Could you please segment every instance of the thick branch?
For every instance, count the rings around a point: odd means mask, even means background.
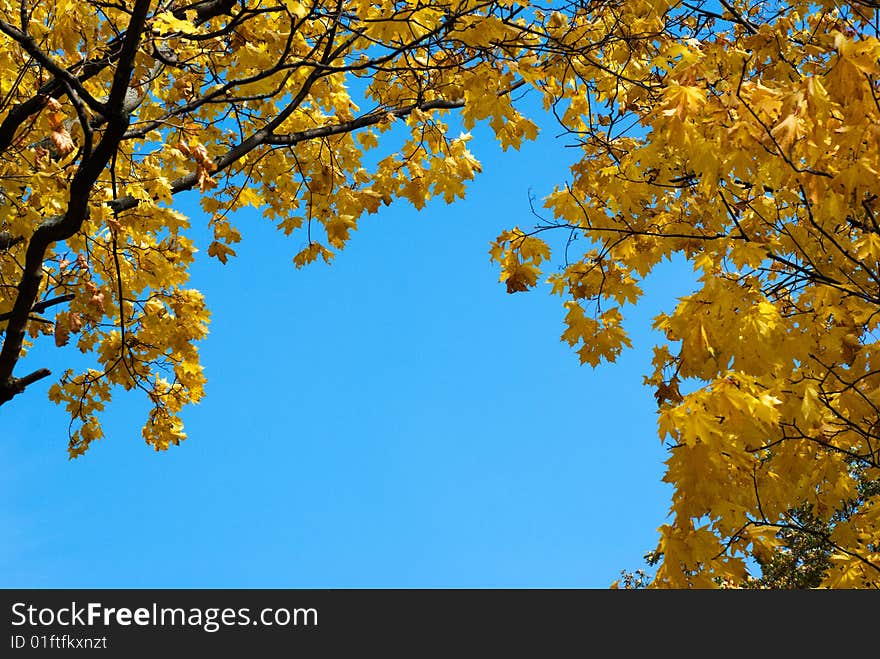
[[[731,3],[726,0],[719,0],[720,4],[732,15],[734,21],[745,27],[748,32],[753,35],[758,33],[758,28],[754,23],[743,17]]]
[[[172,11],[177,18],[184,18],[187,11],[196,10],[197,23],[222,15],[230,15],[232,9],[236,4],[238,0],[203,0]]]
[[[9,249],[19,243],[23,242],[24,238],[20,236],[14,236],[5,230],[0,233],[0,251],[5,251]]]
[[[9,382],[6,386],[0,387],[0,405],[8,401],[16,395],[24,391],[25,388],[37,381],[51,375],[51,371],[45,368],[41,368],[21,378],[11,378]]]
[[[73,300],[76,296],[73,294],[67,294],[42,301],[34,305],[31,310],[32,313],[40,313],[49,307]],[[13,316],[12,312],[7,312],[0,315],[0,322],[7,320]]]
[[[395,118],[405,117],[415,110],[428,111],[438,109],[456,109],[464,106],[464,101],[435,100],[418,104],[414,104],[395,109],[367,114],[347,122],[309,129],[285,135],[270,135],[264,143],[272,145],[294,145],[303,141],[345,133],[376,124],[386,119],[389,115]]]

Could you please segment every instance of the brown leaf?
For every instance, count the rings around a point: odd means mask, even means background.
[[[74,151],[75,145],[71,137],[66,128],[62,127],[61,130],[55,131],[52,132],[50,137],[56,151],[57,157],[63,157]]]
[[[529,290],[529,286],[526,282],[514,275],[513,275],[506,280],[507,293],[512,294],[518,292],[524,292]]]
[[[34,150],[35,166],[39,169],[43,169],[50,160],[50,155],[49,151],[41,146],[36,146]]]
[[[65,317],[67,313],[60,313],[56,315],[56,320],[54,326],[54,330],[55,346],[60,347],[66,345],[69,340],[69,331]]]
[[[680,403],[683,399],[678,387],[679,382],[677,378],[673,378],[667,383],[663,382],[658,386],[654,395],[657,402],[658,406],[662,405],[666,402],[670,402],[675,404]]]
[[[89,304],[93,305],[102,315],[105,311],[104,304],[104,297],[103,293],[98,292],[91,296],[89,300]]]
[[[207,170],[200,164],[197,167],[197,179],[200,191],[204,192],[217,186],[216,180],[212,178]]]
[[[71,333],[75,334],[80,332],[83,323],[79,314],[75,312],[68,312],[68,327]]]
[[[197,144],[194,148],[191,148],[191,157],[198,163],[200,167],[212,173],[216,168],[216,166],[210,157],[205,147],[201,144]]]

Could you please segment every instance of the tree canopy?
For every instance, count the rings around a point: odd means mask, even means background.
[[[545,218],[505,230],[490,246],[508,293],[525,292],[545,280],[566,308],[563,338],[590,365],[613,360],[630,344],[624,325],[625,307],[639,302],[641,281],[664,259],[682,259],[694,266],[698,290],[676,301],[654,323],[667,339],[654,348],[654,369],[644,380],[656,390],[659,435],[669,445],[666,479],[674,488],[670,522],[660,528],[655,587],[739,586],[795,535],[829,549],[813,586],[880,586],[880,498],[871,484],[880,479],[880,222],[880,63],[880,6],[873,0],[811,2],[595,0],[540,6],[521,0],[485,2],[466,0],[239,0],[16,3],[0,0],[0,328],[0,404],[7,404],[50,371],[22,369],[26,347],[37,340],[76,345],[96,361],[86,372],[64,371],[49,394],[71,414],[70,455],[80,456],[101,433],[99,414],[115,388],[140,389],[153,405],[142,431],[146,442],[161,450],[185,438],[179,411],[202,397],[204,380],[196,345],[207,333],[208,313],[203,296],[186,286],[194,249],[189,219],[173,208],[175,193],[198,189],[212,239],[207,253],[225,263],[240,238],[232,213],[251,206],[275,222],[282,233],[304,233],[307,246],[293,257],[297,267],[335,256],[363,216],[401,198],[421,209],[433,197],[456,201],[481,166],[468,149],[468,129],[485,121],[506,150],[536,136],[539,118],[524,115],[522,95],[537,97],[578,147],[570,178],[544,199]]]
[[[8,401],[49,371],[43,368],[14,377],[26,341],[50,335],[59,347],[75,336],[78,349],[96,355],[96,367],[82,373],[65,372],[50,394],[77,421],[68,448],[75,457],[102,435],[98,414],[116,386],[141,389],[154,405],[144,428],[145,441],[162,450],[184,438],[179,411],[202,397],[204,378],[195,343],[206,335],[208,314],[202,295],[186,286],[194,249],[187,218],[172,207],[175,193],[198,188],[213,236],[207,253],[226,263],[240,237],[229,214],[248,206],[259,209],[285,233],[304,231],[309,244],[293,258],[298,268],[319,258],[327,261],[345,244],[361,216],[403,197],[420,209],[432,195],[452,202],[480,167],[467,148],[468,134],[448,128],[442,118],[455,109],[464,128],[487,120],[507,147],[536,134],[536,125],[516,111],[511,93],[525,82],[517,75],[517,55],[542,48],[548,37],[530,28],[521,5],[503,2],[242,2],[215,0],[194,3],[137,1],[131,5],[100,2],[3,3],[0,7],[3,108],[0,138],[3,221],[1,308],[6,329],[0,361],[0,404]],[[395,143],[365,165],[365,153],[378,148],[384,132]],[[38,315],[64,301],[70,304],[49,323]]]

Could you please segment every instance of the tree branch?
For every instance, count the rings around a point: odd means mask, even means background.
[[[0,405],[10,400],[16,395],[24,391],[25,388],[37,381],[51,375],[51,371],[45,368],[41,368],[21,378],[11,378],[9,383],[6,386],[0,387]]]
[[[75,294],[67,294],[56,297],[36,303],[31,309],[31,313],[40,313],[49,307],[71,301],[75,298]],[[13,316],[12,312],[8,312],[0,314],[0,322],[7,320]]]
[[[0,234],[0,251],[5,251],[9,249],[19,243],[24,241],[24,238],[20,236],[13,236],[7,231],[2,231]]]
[[[456,109],[464,106],[464,101],[437,100],[421,103],[417,103],[395,109],[370,113],[346,122],[313,128],[285,135],[279,135],[271,134],[264,143],[271,145],[286,145],[291,146],[303,141],[345,133],[376,124],[381,122],[390,115],[397,119],[411,114],[414,110],[427,111],[438,109]]]

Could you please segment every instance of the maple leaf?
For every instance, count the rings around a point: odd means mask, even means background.
[[[66,345],[69,340],[70,332],[67,321],[66,314],[57,314],[54,326],[54,337],[55,345],[59,347]]]
[[[218,241],[212,241],[208,248],[207,252],[209,256],[214,257],[221,261],[222,263],[226,264],[230,256],[235,256],[236,252],[226,244]]]
[[[781,147],[786,150],[790,149],[793,144],[802,136],[802,129],[798,117],[794,114],[790,114],[777,124],[771,131],[771,133]]]

